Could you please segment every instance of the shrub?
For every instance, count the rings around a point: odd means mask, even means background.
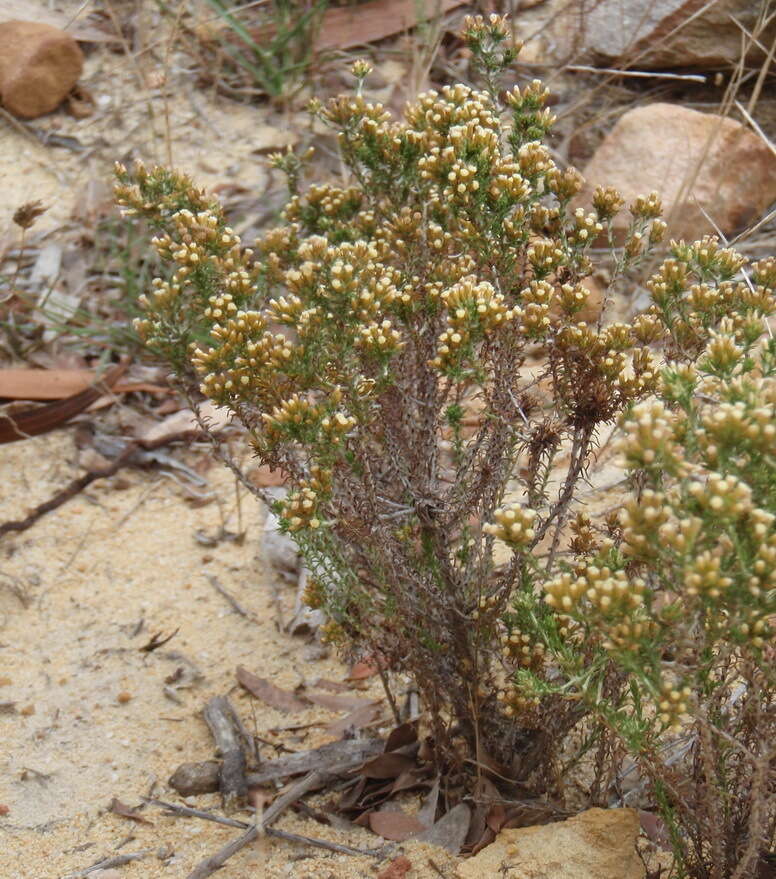
[[[572,205],[583,183],[577,170],[559,168],[541,141],[553,120],[540,82],[502,94],[498,78],[516,54],[501,19],[466,19],[465,36],[486,82],[482,92],[460,85],[420,95],[399,122],[360,94],[368,65],[356,62],[356,92],[310,108],[336,132],[351,185],[299,187],[300,161],[290,153],[273,159],[288,174],[291,196],[282,223],[246,250],[215,204],[186,178],[166,169],[118,169],[117,198],[130,216],[144,216],[157,230],[154,247],[174,269],[143,301],[146,313],[137,327],[149,346],[173,366],[183,383],[196,374],[202,394],[229,409],[246,428],[258,459],[284,472],[291,490],[274,508],[313,572],[306,600],[329,614],[328,638],[411,675],[427,707],[435,759],[450,783],[470,792],[484,767],[498,780],[540,793],[559,792],[557,761],[584,717],[591,733],[581,750],[599,740],[598,772],[613,772],[607,736],[617,734],[655,762],[664,725],[675,721],[698,680],[664,673],[670,658],[629,646],[634,637],[668,645],[672,631],[660,618],[651,629],[652,592],[676,609],[675,556],[638,556],[642,503],[632,507],[633,523],[572,521],[574,562],[568,563],[564,536],[580,485],[594,456],[598,430],[624,416],[630,466],[653,482],[671,449],[702,455],[691,383],[734,349],[751,347],[773,302],[773,270],[761,263],[752,286],[734,280],[741,259],[709,238],[690,246],[680,243],[650,283],[654,305],[627,325],[591,313],[586,279],[593,273],[594,242],[606,235],[623,201],[612,189],[598,189],[590,211]],[[664,237],[659,200],[654,193],[630,205],[632,223],[623,248],[612,253],[614,278],[621,277]],[[680,486],[664,502],[678,522],[717,514],[703,480],[676,450],[677,466],[664,477]],[[740,603],[755,616],[718,624],[705,661],[717,670],[713,644],[726,644],[729,669],[766,634],[761,603]],[[735,538],[750,541],[738,567],[748,572],[758,550],[748,525],[773,529],[753,493]],[[671,687],[652,717],[641,693]],[[709,571],[716,571],[711,538],[691,530],[696,547],[710,552]],[[750,712],[766,686],[757,676],[757,687],[736,704]],[[724,578],[738,547],[733,537],[719,561]],[[497,539],[512,550],[506,565],[493,560]],[[662,379],[660,349],[673,365]],[[650,434],[648,418],[671,424]],[[713,600],[700,588],[692,607]],[[667,804],[673,794],[657,767]]]
[[[693,258],[699,252],[680,245],[673,247],[683,285],[675,287],[668,305],[675,337],[684,337],[680,312],[691,311],[690,299],[742,300],[748,309],[722,321],[718,331],[693,332],[692,350],[705,338],[706,346],[694,364],[672,363],[664,370],[659,394],[632,407],[624,419],[620,447],[635,487],[609,537],[598,538],[588,525],[586,543],[573,562],[544,583],[547,615],[533,602],[523,602],[525,641],[560,669],[567,694],[578,698],[636,756],[664,817],[677,860],[677,875],[710,879],[753,876],[773,843],[775,828],[776,711],[773,637],[776,585],[776,343],[755,344],[762,331],[761,313],[772,311],[776,261],[770,259],[754,264],[751,282],[708,284],[720,278],[711,268],[702,279]],[[614,666],[630,684],[617,701],[601,696],[605,679]],[[522,678],[527,691],[546,691],[549,683],[529,673]],[[594,661],[583,665],[578,643],[593,647]],[[660,289],[666,266],[652,283]],[[729,253],[737,268],[742,260]]]

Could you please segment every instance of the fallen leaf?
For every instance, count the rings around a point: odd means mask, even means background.
[[[178,627],[170,636],[165,637],[162,632],[157,632],[152,635],[148,642],[139,648],[138,649],[142,652],[150,653],[169,642],[178,633],[179,629]]]
[[[394,779],[399,777],[402,773],[415,767],[415,761],[412,757],[394,752],[380,754],[368,761],[361,767],[360,774],[367,778],[380,779]]]
[[[430,791],[425,798],[418,812],[417,818],[429,829],[435,822],[440,790],[440,778],[437,776]]]
[[[306,691],[305,689],[304,694],[304,698],[315,704],[333,711],[348,711],[357,709],[374,703],[370,700],[356,697],[336,695],[331,693]]]
[[[344,717],[332,722],[325,727],[326,732],[332,735],[342,735],[346,730],[351,729],[358,730],[377,721],[383,711],[380,701],[364,705],[350,713]]]
[[[359,681],[367,679],[377,674],[379,670],[377,665],[364,661],[359,661],[352,666],[350,673],[346,679],[348,681]]]
[[[182,409],[166,418],[161,422],[142,432],[137,438],[147,442],[160,440],[165,437],[188,431],[199,433],[200,428],[192,410],[188,408]],[[216,432],[228,425],[230,418],[230,413],[226,408],[217,406],[211,402],[205,402],[200,408],[200,414],[207,424],[212,432]]]
[[[479,839],[471,848],[471,854],[475,855],[488,846],[495,840],[496,835],[489,826],[485,825],[484,829]]]
[[[403,772],[396,779],[391,788],[391,795],[395,794],[399,792],[428,786],[428,779],[426,774],[423,769],[419,770],[414,768]],[[418,816],[425,827],[429,825]]]
[[[416,817],[397,811],[386,811],[373,812],[369,814],[369,825],[373,832],[386,839],[399,842],[404,841],[409,837],[425,829]]]
[[[407,873],[412,867],[412,863],[407,857],[402,855],[392,860],[388,866],[377,875],[377,879],[404,879]]]
[[[506,810],[502,804],[493,804],[490,808],[486,816],[486,824],[493,832],[497,834],[503,826],[506,821]]]
[[[114,797],[111,802],[108,811],[119,816],[144,824],[153,825],[153,823],[141,815],[138,810],[127,805]]]
[[[408,723],[401,724],[393,729],[386,740],[385,752],[389,752],[397,750],[408,745],[414,744],[417,740],[417,732],[416,723]]]
[[[414,838],[420,841],[443,848],[453,854],[458,855],[465,841],[469,830],[471,818],[471,811],[467,803],[459,803],[428,829],[424,829]]]
[[[84,410],[115,384],[127,369],[129,363],[121,363],[109,370],[92,386],[87,388],[79,393],[50,404],[13,413],[0,413],[0,444],[12,442],[49,432]]]
[[[239,665],[236,672],[237,679],[240,685],[254,696],[272,707],[284,712],[304,710],[308,705],[291,692],[281,689],[268,681],[257,676]]]
[[[369,0],[354,7],[331,7],[324,13],[315,43],[316,50],[345,49],[374,42],[415,27],[419,23],[449,11],[461,5],[464,0],[437,0],[437,2],[419,3],[415,0]],[[250,31],[252,38],[261,44],[269,37],[265,26],[261,31],[255,29]]]
[[[339,811],[352,811],[358,809],[358,804],[365,789],[367,784],[367,779],[362,777],[351,787],[345,790],[340,799],[339,806]]]
[[[641,827],[651,841],[655,842],[659,847],[667,851],[671,851],[670,839],[665,822],[660,816],[648,811],[643,810],[639,810],[639,817]]]

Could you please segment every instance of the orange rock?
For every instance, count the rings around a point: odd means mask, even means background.
[[[596,185],[610,185],[619,190],[629,205],[637,195],[657,191],[663,199],[664,218],[669,224],[669,235],[691,241],[714,231],[715,223],[726,237],[744,228],[760,217],[776,198],[776,158],[766,143],[735,120],[701,112],[675,104],[655,103],[631,110],[623,115],[598,148],[584,171],[586,184],[574,203],[587,208]],[[626,209],[614,219],[617,236],[621,241],[631,218]]]
[[[459,866],[456,874],[459,879],[491,879],[496,876],[510,879],[644,879],[645,868],[636,850],[636,840],[639,834],[639,815],[632,809],[591,809],[563,822],[501,831],[493,843]]]
[[[83,55],[76,41],[67,33],[47,24],[14,20],[0,23],[0,99],[7,110],[22,118],[34,118],[52,111],[58,106],[76,83],[83,69]]]
[[[377,879],[403,879],[411,868],[412,870],[412,864],[406,856],[400,856],[391,861],[387,868],[379,873]]]

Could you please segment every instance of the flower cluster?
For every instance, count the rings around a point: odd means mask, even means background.
[[[513,504],[508,507],[498,509],[493,512],[494,522],[486,524],[483,529],[485,533],[490,534],[502,540],[511,546],[517,548],[529,546],[535,538],[535,524],[537,517],[536,511],[524,507],[518,504]]]

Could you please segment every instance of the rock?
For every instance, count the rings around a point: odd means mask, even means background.
[[[705,5],[697,0],[599,0],[591,4],[570,3],[566,0],[548,0],[520,11],[515,23],[518,36],[527,42],[520,56],[521,62],[531,64],[587,63],[594,62],[608,66],[628,65],[637,70],[673,68],[713,69],[737,63],[741,54],[742,28],[756,33],[759,4],[748,0],[723,0]],[[759,34],[759,46],[770,46],[776,34],[776,23]],[[760,63],[765,54],[755,45],[748,50],[747,61],[754,65]]]
[[[0,23],[0,99],[7,110],[22,118],[34,118],[52,111],[58,106],[76,83],[83,69],[84,57],[76,41],[67,33],[50,25],[34,22],[14,20]]]
[[[645,879],[645,868],[634,847],[640,829],[638,813],[631,809],[592,809],[563,822],[526,828],[502,830],[494,842],[474,857],[462,863],[457,870],[458,879],[491,879],[498,876],[507,879],[629,879]]]
[[[525,7],[521,6],[518,14],[514,16],[512,24],[515,35],[524,44],[519,54],[519,62],[523,64],[555,67],[567,63],[584,63],[587,59],[583,52],[584,18],[589,13],[580,9],[580,3],[570,3],[566,0],[548,0]]]
[[[215,792],[219,790],[221,762],[211,760],[195,763],[184,763],[178,767],[168,781],[168,784],[182,796],[187,796]]]
[[[633,60],[635,69],[658,69],[668,67],[711,69],[737,63],[741,53],[742,27],[751,33],[756,31],[759,5],[751,0],[719,0],[698,14],[702,4],[695,0],[605,0],[593,6],[585,18],[584,45],[596,60],[609,63]],[[771,46],[776,30],[771,28],[759,36],[760,45]],[[757,63],[755,46],[747,55],[749,63]]]
[[[655,103],[626,112],[597,149],[584,171],[586,183],[575,204],[588,206],[596,185],[611,185],[620,191],[629,204],[636,196],[656,190],[663,199],[664,218],[669,224],[669,235],[692,240],[714,231],[714,226],[704,215],[705,211],[725,236],[740,230],[761,216],[776,197],[776,158],[763,141],[737,121],[671,104]],[[615,230],[621,239],[631,218],[625,209],[615,220]]]

